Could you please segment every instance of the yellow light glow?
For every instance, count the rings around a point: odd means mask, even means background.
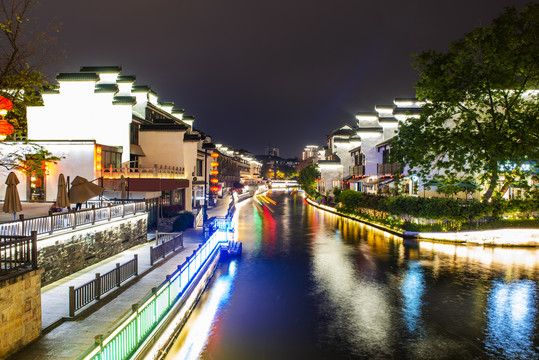
[[[102,150],[102,148],[98,146],[97,148],[96,146],[96,152],[97,154],[101,154]]]
[[[96,168],[97,170],[101,170],[101,165],[99,162],[96,166]]]
[[[99,162],[101,162],[102,158],[101,159],[101,155],[97,155],[96,157],[96,161]]]

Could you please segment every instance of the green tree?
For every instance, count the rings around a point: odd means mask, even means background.
[[[539,159],[539,116],[538,93],[529,89],[538,89],[539,79],[539,4],[529,4],[520,14],[514,7],[508,8],[487,27],[476,28],[461,39],[450,44],[449,51],[441,53],[429,50],[416,55],[413,64],[418,71],[420,79],[416,85],[417,97],[428,100],[419,118],[406,120],[400,127],[398,137],[393,144],[394,159],[416,169],[424,177],[435,172],[461,172],[479,176],[488,187],[483,199],[490,200],[501,178],[500,164],[507,163],[519,164]]]
[[[60,24],[53,22],[45,29],[40,29],[36,20],[30,16],[38,5],[37,0],[0,0],[0,90],[4,96],[12,100],[14,105],[6,118],[15,128],[14,136],[25,136],[27,131],[26,124],[26,107],[41,104],[41,97],[38,91],[42,89],[45,84],[43,73],[47,66],[61,58],[61,52],[54,47],[56,40],[55,35],[58,31]]]
[[[298,183],[302,189],[310,195],[316,194],[316,184],[315,182],[318,177],[321,174],[316,165],[312,164],[299,171]]]

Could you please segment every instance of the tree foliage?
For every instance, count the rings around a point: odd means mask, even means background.
[[[298,178],[298,183],[302,189],[308,193],[308,194],[313,195],[316,193],[316,184],[315,182],[319,175],[320,177],[320,172],[315,164],[311,164],[300,171]]]
[[[38,5],[37,0],[0,0],[0,88],[2,95],[12,100],[14,105],[13,110],[9,112],[6,118],[15,128],[15,136],[26,136],[26,107],[41,104],[41,98],[38,92],[45,84],[43,73],[46,67],[60,58],[61,52],[56,49],[54,45],[56,41],[55,35],[58,31],[59,24],[53,22],[44,29],[40,29],[35,18],[31,17],[32,12]]]
[[[15,170],[27,174],[43,175],[45,171],[44,164],[47,163],[55,163],[61,159],[50,152],[41,146],[36,144],[27,144],[23,146],[14,146],[9,143],[2,143],[0,146],[0,167],[10,171]]]
[[[446,172],[467,173],[478,176],[487,185],[486,200],[491,197],[503,173],[499,166],[504,163],[521,164],[539,159],[539,108],[537,91],[539,83],[539,4],[530,4],[520,13],[514,8],[508,8],[488,27],[476,28],[461,39],[450,44],[449,51],[440,53],[430,49],[415,56],[414,65],[419,72],[420,79],[416,86],[418,98],[428,99],[420,118],[406,120],[400,127],[398,137],[393,144],[393,155],[395,160],[407,164],[421,175]]]

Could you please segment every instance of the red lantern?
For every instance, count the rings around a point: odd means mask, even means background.
[[[211,157],[215,159],[219,156],[219,154],[214,152],[214,153],[211,154]]]
[[[7,136],[12,134],[14,131],[14,127],[9,123],[5,120],[0,120],[0,140],[4,140]]]
[[[2,96],[0,96],[0,110],[6,110],[6,112],[12,109],[13,105],[12,101]]]
[[[218,162],[211,162],[210,166],[211,165],[213,167],[217,167],[218,166]]]
[[[216,178],[212,178],[210,181],[211,183],[216,184],[220,181]]]
[[[213,192],[217,192],[218,191],[218,187],[214,186],[213,186],[209,189]]]
[[[212,170],[211,169],[210,174],[215,176],[218,175],[219,171],[218,173],[218,170]]]

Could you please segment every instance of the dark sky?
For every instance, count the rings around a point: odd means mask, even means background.
[[[450,41],[457,40],[476,26],[486,26],[507,6],[514,5],[521,10],[529,0],[420,0],[227,0],[46,0],[35,13],[43,23],[55,18],[63,24],[58,36],[59,44],[66,52],[65,61],[52,65],[50,73],[78,71],[80,65],[122,65],[124,75],[136,75],[138,85],[150,85],[159,95],[161,101],[174,101],[175,107],[186,109],[186,114],[196,116],[195,127],[212,135],[215,141],[260,155],[268,145],[281,148],[281,156],[288,157],[300,156],[305,144],[324,145],[326,134],[345,123],[354,123],[354,114],[359,111],[373,111],[376,104],[391,104],[394,97],[413,97],[417,73],[411,66],[411,54],[432,48],[444,51]]]

